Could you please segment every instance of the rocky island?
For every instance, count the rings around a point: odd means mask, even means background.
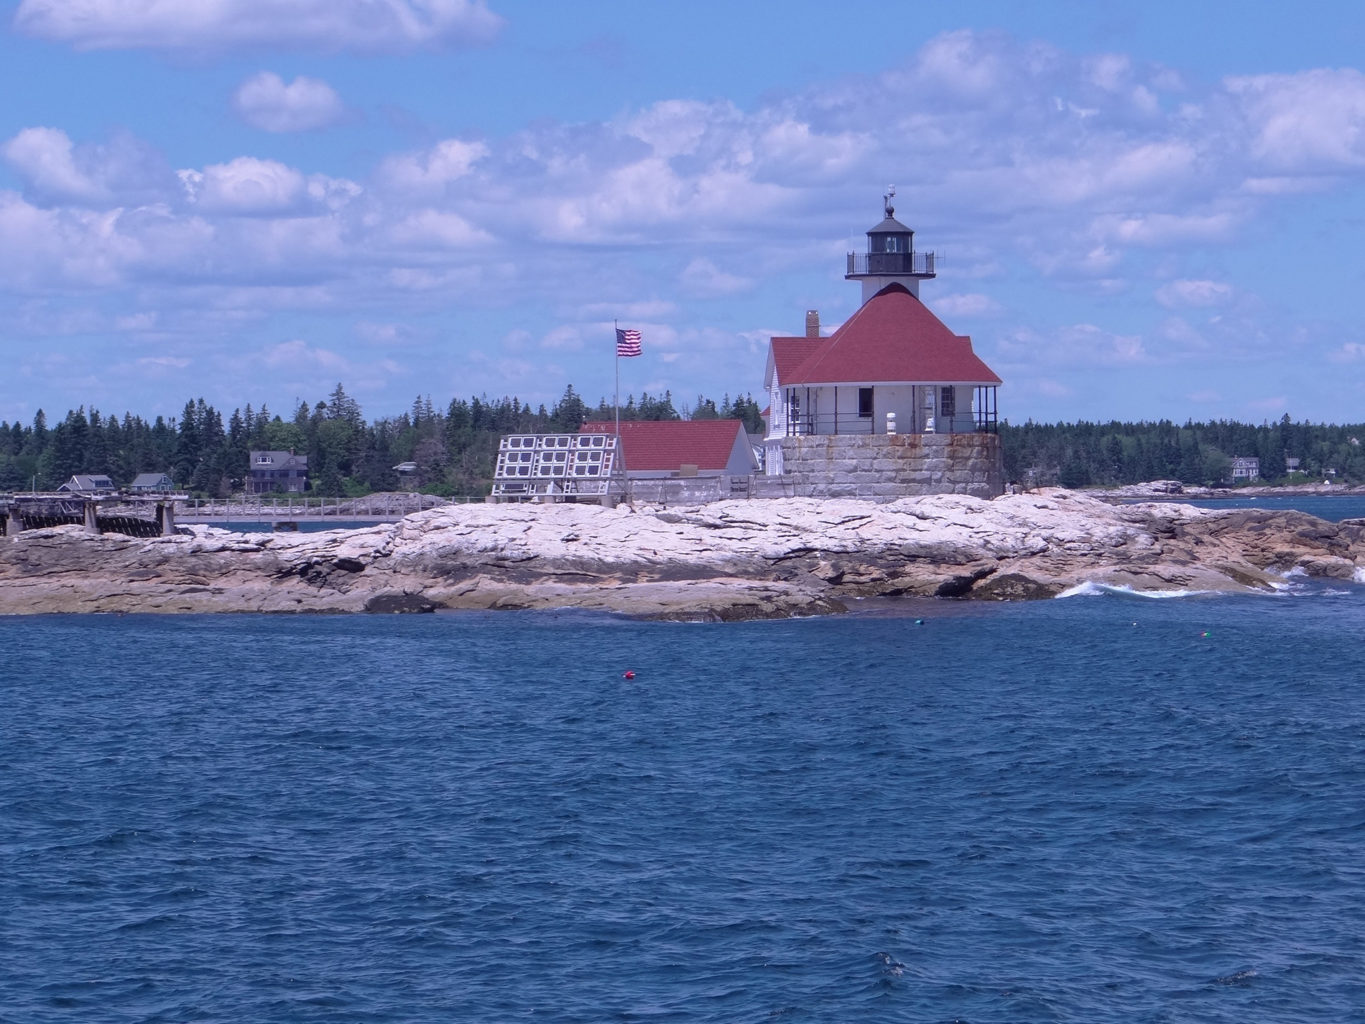
[[[0,540],[0,614],[92,612],[384,612],[447,609],[589,609],[662,619],[747,619],[840,612],[858,598],[904,595],[959,599],[1010,600],[1049,598],[1086,583],[1152,591],[1273,591],[1292,572],[1351,581],[1365,576],[1365,523],[1334,524],[1294,511],[1202,509],[1175,503],[1112,504],[1074,491],[1049,490],[985,500],[953,494],[885,502],[811,499],[735,500],[682,508],[548,504],[451,505],[420,512],[393,524],[323,533],[237,533],[203,526],[183,527],[172,537],[87,536],[79,525],[30,530]]]

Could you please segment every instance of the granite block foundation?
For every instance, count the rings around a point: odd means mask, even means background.
[[[878,500],[935,494],[962,494],[989,499],[1004,493],[1004,469],[999,436],[992,433],[957,434],[825,435],[781,438],[784,471],[781,476],[760,478],[758,493],[766,495],[780,488],[782,494],[799,497],[853,497]]]

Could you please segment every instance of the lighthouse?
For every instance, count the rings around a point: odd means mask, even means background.
[[[860,497],[886,501],[904,495],[958,493],[987,498],[1003,493],[1004,483],[996,398],[1002,380],[973,350],[971,338],[954,333],[919,300],[919,282],[936,276],[934,252],[915,252],[912,229],[895,219],[893,186],[884,195],[884,218],[867,232],[867,252],[848,253],[846,279],[861,282],[862,303],[828,338],[820,335],[817,315],[808,311],[805,336],[771,338],[764,380],[768,401],[764,475],[783,477],[784,493],[822,497]]]
[[[913,243],[914,231],[894,218],[895,185],[891,185],[884,197],[884,219],[867,232],[867,249],[865,253],[848,252],[846,279],[860,281],[862,285],[862,304],[866,302],[889,284],[900,284],[918,299],[920,281],[936,277],[934,252],[915,252]]]

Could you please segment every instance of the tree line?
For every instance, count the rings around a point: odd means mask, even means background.
[[[358,403],[340,385],[314,405],[301,401],[288,418],[248,404],[225,418],[201,398],[187,401],[180,417],[145,419],[127,412],[120,418],[81,407],[51,426],[41,410],[30,424],[0,422],[0,491],[52,490],[76,474],[105,474],[122,486],[142,472],[166,472],[184,490],[221,497],[242,490],[253,449],[306,453],[312,490],[330,496],[354,496],[406,486],[443,495],[482,495],[490,488],[500,436],[507,433],[575,432],[587,420],[612,420],[616,411],[603,399],[592,407],[569,385],[553,408],[533,407],[513,397],[453,399],[442,409],[420,396],[405,413],[366,422]],[[1230,484],[1233,457],[1258,457],[1261,478],[1269,483],[1329,479],[1365,484],[1365,425],[1322,425],[1291,421],[1287,415],[1275,422],[1256,425],[1227,421],[1176,424],[1171,421],[999,424],[1007,478],[1026,485],[1111,486],[1165,478],[1205,485]],[[751,434],[763,434],[761,409],[750,394],[716,401],[702,396],[678,409],[670,392],[629,396],[620,409],[621,420],[740,419]],[[393,467],[404,462],[416,463],[417,470],[404,482]],[[1297,473],[1291,474],[1289,460],[1297,460]]]
[[[1169,478],[1193,485],[1219,486],[1232,483],[1232,459],[1257,457],[1260,480],[1269,483],[1333,480],[1344,483],[1365,483],[1365,424],[1327,425],[1293,422],[1287,414],[1278,421],[1259,425],[1220,421],[1176,425],[1173,421],[1039,424],[1030,420],[1021,425],[1000,424],[1007,479],[1027,485],[1057,484],[1071,488],[1119,485]]]
[[[180,489],[221,498],[244,489],[251,450],[292,451],[307,455],[311,490],[329,496],[357,496],[409,486],[446,496],[487,494],[491,484],[500,436],[507,433],[576,432],[584,421],[614,419],[616,410],[604,400],[590,407],[570,385],[552,409],[524,404],[515,397],[453,399],[442,409],[420,395],[406,413],[367,422],[358,404],[339,383],[328,396],[312,405],[301,401],[288,417],[273,413],[264,405],[235,408],[227,418],[201,398],[187,401],[180,417],[146,419],[126,412],[121,418],[81,407],[51,426],[41,409],[30,424],[0,422],[0,491],[53,490],[77,474],[104,474],[123,487],[141,472],[168,473]],[[670,391],[661,396],[629,396],[620,409],[621,420],[740,419],[753,434],[763,431],[760,408],[750,395],[716,401],[699,395],[695,405],[676,408]],[[417,470],[404,482],[393,467],[404,462],[416,463]]]

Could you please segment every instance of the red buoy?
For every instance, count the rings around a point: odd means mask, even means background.
[[[627,680],[634,680],[636,673],[632,670],[628,670],[623,673],[623,677]]]

